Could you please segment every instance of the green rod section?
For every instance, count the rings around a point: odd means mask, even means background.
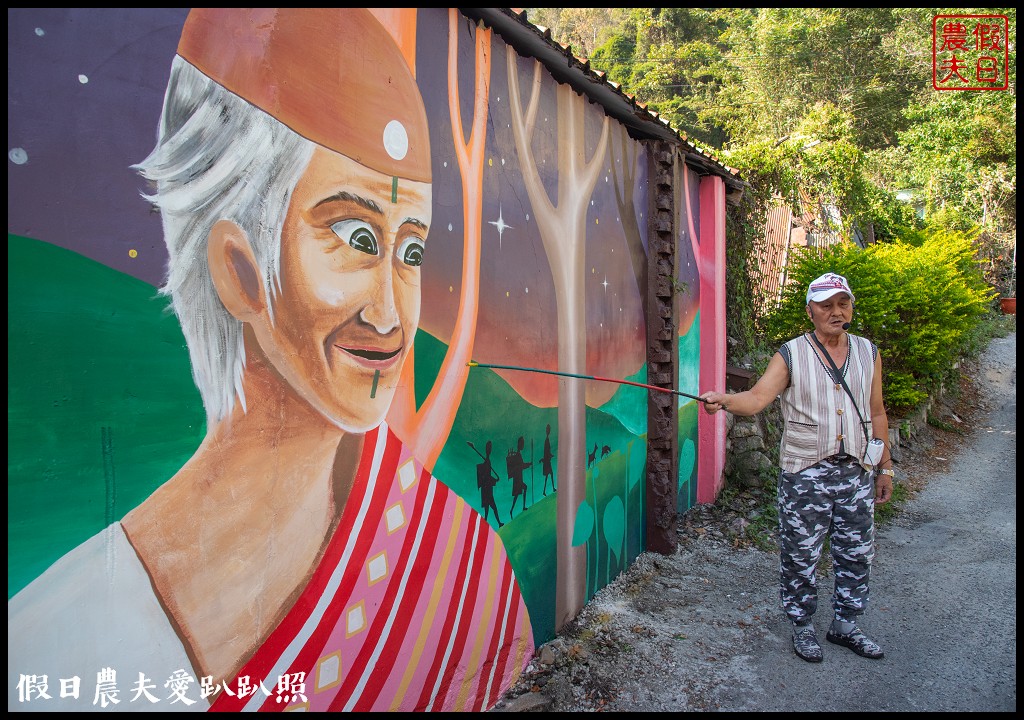
[[[655,386],[636,382],[598,376],[577,374],[565,372],[518,366],[491,364],[470,361],[466,364],[470,367],[479,367],[541,373],[574,378],[630,385],[657,391],[671,393],[703,402],[707,402],[697,396],[680,391]]]

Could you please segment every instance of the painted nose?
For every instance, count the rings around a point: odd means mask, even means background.
[[[395,297],[393,275],[388,263],[381,263],[379,271],[374,274],[369,301],[360,311],[359,316],[361,321],[373,327],[378,333],[383,335],[391,332],[399,326],[399,315]]]

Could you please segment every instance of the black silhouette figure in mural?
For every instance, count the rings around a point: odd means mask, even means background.
[[[522,511],[526,510],[526,494],[527,488],[524,478],[524,470],[532,465],[532,462],[525,462],[522,456],[522,452],[525,446],[525,439],[520,435],[517,445],[517,449],[509,451],[506,457],[506,461],[508,476],[512,481],[512,510],[514,510],[518,496],[522,496]]]
[[[588,468],[592,467],[596,460],[598,450],[598,446],[595,442],[594,450],[588,454],[588,459],[587,466]]]
[[[610,446],[606,445],[602,447],[601,452],[601,457],[603,458],[610,454]]]
[[[544,497],[547,493],[547,483],[549,478],[551,479],[552,491],[556,490],[552,461],[554,458],[552,451],[550,438],[551,426],[547,423],[546,430],[546,434],[543,453],[541,460],[542,464],[542,473],[544,477]]]
[[[477,480],[481,495],[481,503],[483,511],[484,520],[487,521],[489,510],[493,510],[499,528],[503,526],[495,502],[493,488],[500,479],[493,469],[490,458],[492,447],[491,441],[487,441],[485,447],[485,455],[481,455],[483,462],[477,464]],[[469,443],[475,451],[476,447]]]

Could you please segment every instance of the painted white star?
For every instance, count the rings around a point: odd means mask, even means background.
[[[502,233],[507,229],[513,229],[512,226],[506,225],[503,219],[501,207],[499,205],[499,217],[497,221],[488,221],[488,224],[492,224],[497,228],[499,235],[499,249],[501,246]]]

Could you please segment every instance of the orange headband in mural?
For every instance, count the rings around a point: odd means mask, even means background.
[[[424,106],[414,77],[391,35],[370,12],[363,8],[193,8],[187,16],[177,54],[219,84],[281,121],[300,135],[382,173],[410,180],[429,182],[431,178],[429,138]]]

